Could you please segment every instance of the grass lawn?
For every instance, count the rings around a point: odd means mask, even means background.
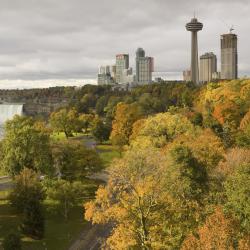
[[[96,147],[102,160],[103,160],[105,168],[106,167],[108,167],[114,158],[120,158],[120,153],[116,150],[114,146],[108,144],[104,144],[102,145],[97,145],[97,147]]]
[[[79,206],[74,207],[71,211],[67,222],[62,215],[55,212],[51,212],[47,209],[45,209],[45,216],[46,220],[45,225],[45,236],[43,240],[33,240],[29,238],[25,237],[22,238],[23,246],[23,250],[45,250],[43,249],[52,250],[66,250],[73,241],[73,240],[77,238],[83,229],[86,222],[84,219],[84,213],[82,204],[80,202]],[[11,232],[17,232],[19,226],[21,222],[21,215],[16,214],[15,210],[11,207],[7,199],[9,191],[0,191],[0,243],[5,236]],[[93,198],[98,183],[89,179],[86,183],[86,194],[83,201],[86,201]],[[45,207],[49,209],[51,202],[45,202]]]
[[[96,149],[104,163],[104,167],[108,167],[114,158],[118,158],[120,157],[120,153],[116,150],[117,149],[113,146],[108,142],[104,144],[97,144]],[[95,143],[95,139],[89,134],[79,133],[74,136],[75,137],[70,137],[69,140],[75,140],[80,141],[85,145],[93,145],[91,144]],[[52,138],[57,141],[66,139],[64,133],[54,133],[53,135],[52,133]]]
[[[51,134],[51,138],[57,141],[63,140],[67,139],[64,133],[62,132],[60,132],[58,133],[55,132]],[[81,133],[74,133],[74,136],[73,137],[69,137],[69,139],[71,138],[75,138],[80,137],[85,135],[87,134]]]

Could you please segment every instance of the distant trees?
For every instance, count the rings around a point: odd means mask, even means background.
[[[5,126],[5,136],[1,146],[2,154],[2,158],[1,167],[4,168],[7,173],[13,176],[20,173],[24,167],[33,169],[42,173],[50,174],[52,170],[51,165],[52,161],[50,147],[50,135],[42,123],[37,123],[34,119],[26,117],[15,116],[13,120],[8,121]]]

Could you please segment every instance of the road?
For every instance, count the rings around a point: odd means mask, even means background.
[[[69,248],[69,250],[97,250],[101,249],[101,246],[103,242],[107,239],[110,234],[113,228],[109,225],[96,225],[98,224],[93,225],[89,222],[79,236],[72,244]],[[86,147],[95,149],[96,145],[96,141],[92,138],[87,136],[82,136],[81,138],[77,138],[78,140],[81,139],[83,140]],[[103,172],[93,174],[92,176],[89,176],[89,178],[94,179],[101,180],[105,182],[109,181],[108,180],[108,173],[105,171],[101,171]]]

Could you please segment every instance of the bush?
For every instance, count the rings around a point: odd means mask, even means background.
[[[21,239],[19,234],[12,233],[10,234],[9,234],[4,238],[3,243],[2,245],[4,250],[20,250],[22,249],[21,244]]]

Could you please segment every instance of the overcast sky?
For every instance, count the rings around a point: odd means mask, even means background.
[[[146,55],[155,57],[155,70],[157,74],[170,78],[179,78],[182,71],[189,67],[190,57],[190,33],[185,30],[185,25],[191,18],[195,10],[198,20],[204,23],[204,28],[199,34],[199,54],[210,51],[215,52],[220,62],[220,34],[229,32],[229,28],[233,24],[239,41],[239,76],[250,75],[250,14],[250,0],[244,0],[152,0],[0,0],[0,88],[27,87],[42,87],[56,85],[71,84],[76,85],[95,82],[97,72],[100,65],[113,64],[117,53],[129,53],[131,66],[134,66],[134,55],[137,47],[143,47],[146,51]]]

